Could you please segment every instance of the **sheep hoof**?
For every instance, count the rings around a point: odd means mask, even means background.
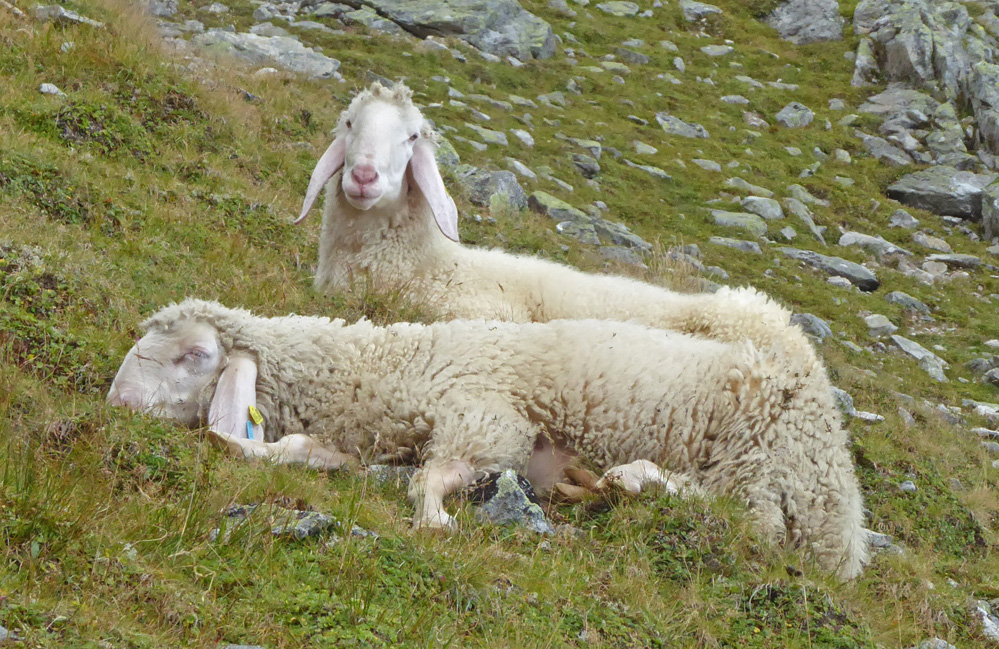
[[[564,472],[565,476],[572,482],[589,491],[598,491],[597,485],[598,481],[594,474],[588,470],[576,467],[565,467]]]
[[[579,503],[596,496],[593,491],[582,486],[565,483],[555,483],[555,494],[559,496],[560,501],[566,503]]]
[[[433,514],[420,518],[413,519],[413,530],[436,530],[448,532],[457,530],[457,523],[455,519],[444,511],[440,511]]]
[[[227,452],[231,455],[236,457],[243,458],[248,457],[242,444],[230,436],[220,434],[215,431],[207,430],[207,440],[215,447]]]

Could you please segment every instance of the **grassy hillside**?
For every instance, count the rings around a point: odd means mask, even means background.
[[[308,34],[308,41],[342,61],[346,83],[258,75],[236,63],[206,60],[163,46],[152,21],[131,5],[102,0],[68,0],[64,6],[106,23],[105,29],[34,22],[0,5],[0,623],[30,647],[212,647],[229,642],[278,647],[376,646],[531,647],[908,647],[936,635],[962,648],[988,644],[968,602],[999,598],[997,468],[969,428],[985,424],[961,400],[999,401],[995,388],[977,382],[962,363],[985,352],[982,341],[999,337],[996,273],[983,268],[949,283],[925,286],[889,267],[876,268],[885,288],[868,295],[830,286],[819,273],[784,258],[773,245],[756,255],[706,243],[720,232],[705,208],[725,193],[724,179],[736,175],[779,192],[795,181],[831,204],[813,209],[831,244],[842,226],[910,246],[906,233],[886,228],[894,208],[882,190],[903,171],[870,159],[841,119],[868,95],[849,86],[855,41],[794,47],[754,19],[773,2],[717,1],[726,12],[701,30],[688,25],[671,2],[652,19],[618,18],[574,5],[579,15],[565,18],[539,0],[524,5],[576,39],[577,67],[564,54],[520,68],[486,61],[466,49],[467,61],[352,26],[345,35]],[[890,534],[906,553],[881,553],[859,580],[842,585],[806,564],[800,555],[759,543],[737,503],[650,497],[602,508],[564,507],[553,514],[580,532],[542,539],[524,530],[481,527],[463,510],[461,531],[449,537],[410,533],[404,488],[353,476],[248,464],[223,457],[196,432],[103,406],[103,397],[143,318],[160,306],[187,296],[216,299],[270,315],[293,312],[387,321],[431,319],[433,314],[391,297],[351,293],[327,299],[311,290],[319,219],[291,227],[311,170],[342,107],[371,73],[408,80],[433,120],[469,138],[467,112],[448,104],[448,87],[501,99],[559,91],[575,76],[582,95],[567,93],[568,106],[532,108],[535,146],[477,151],[455,139],[463,162],[501,169],[508,154],[533,167],[546,165],[576,189],[568,194],[549,181],[528,183],[582,207],[596,200],[659,250],[697,243],[705,264],[725,268],[731,285],[754,284],[796,310],[826,318],[836,334],[819,347],[837,384],[885,422],[849,422],[872,529]],[[471,243],[534,253],[596,271],[629,272],[677,286],[689,271],[656,257],[647,272],[608,264],[594,250],[555,233],[552,224],[531,213],[490,215],[458,195],[462,236]],[[211,540],[228,504],[255,502],[315,509],[378,533],[377,539],[337,534],[299,542],[270,535],[262,516],[223,540]],[[943,345],[951,382],[935,384],[908,358],[874,348],[859,312],[885,313],[924,346]],[[598,190],[575,172],[569,155],[578,150],[557,135],[601,138],[631,159],[664,168],[673,180],[658,180],[604,153]],[[717,99],[741,93],[767,121],[792,99],[817,112],[810,128],[748,131],[740,107]],[[644,39],[651,63],[632,66],[622,86],[609,73],[583,70],[630,38]],[[236,0],[221,18],[182,3],[179,17],[248,29],[254,4]],[[989,257],[984,247],[929,213],[912,212],[958,251]],[[711,139],[669,138],[652,117],[664,110],[707,127]],[[933,307],[935,322],[913,321],[883,294],[902,289]],[[852,165],[825,162],[813,177],[798,179],[816,147],[852,153]],[[856,249],[822,248],[799,229],[794,245],[859,261],[873,261]],[[490,129],[521,128],[520,111],[491,111]],[[799,85],[797,91],[748,87],[737,75]],[[721,59],[703,55],[700,47],[734,40],[735,53]],[[636,138],[659,149],[645,158],[632,152]],[[41,83],[55,83],[67,96],[39,94]],[[725,172],[703,170],[691,160],[718,161]],[[826,109],[831,97],[845,100],[847,112]],[[938,404],[959,408],[961,424],[939,409]],[[915,494],[898,489],[904,479],[918,484]],[[683,81],[679,86],[657,76],[668,71]],[[686,72],[675,71],[673,57],[683,56]],[[906,425],[900,405],[916,418]]]

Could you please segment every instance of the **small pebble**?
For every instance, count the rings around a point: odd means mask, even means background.
[[[65,96],[65,93],[53,84],[49,83],[42,83],[39,87],[39,91],[43,94],[53,95],[58,96]]]
[[[903,492],[909,493],[913,493],[917,491],[917,488],[914,482],[910,480],[906,480],[899,485],[899,489]]]

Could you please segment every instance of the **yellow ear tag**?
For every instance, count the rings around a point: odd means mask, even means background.
[[[251,405],[249,408],[249,418],[254,424],[259,425],[263,424],[264,420],[261,413],[256,407]]]

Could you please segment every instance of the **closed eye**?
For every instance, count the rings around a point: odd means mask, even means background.
[[[414,142],[418,139],[419,135],[419,133],[415,133],[409,137],[409,142]]]

